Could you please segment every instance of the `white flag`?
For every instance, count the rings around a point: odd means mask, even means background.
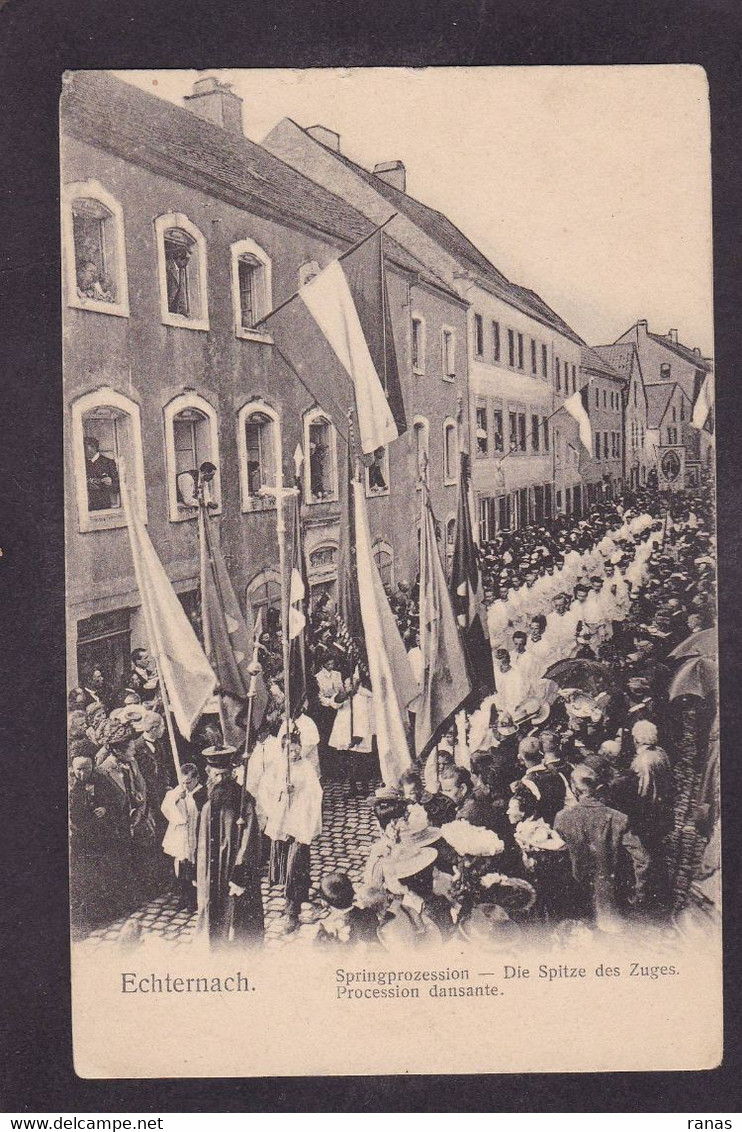
[[[373,707],[381,771],[385,786],[396,787],[404,770],[412,764],[405,723],[407,707],[417,696],[419,688],[411,667],[373,557],[364,490],[361,483],[353,482],[355,509],[357,570],[360,603],[373,697]]]
[[[691,419],[691,423],[698,429],[702,429],[706,423],[713,404],[713,391],[712,376],[709,372],[705,377],[704,381],[695,403]]]
[[[589,417],[582,396],[582,388],[564,401],[562,408],[568,412],[578,423],[580,440],[590,455],[593,456],[592,432]]]
[[[188,740],[196,723],[213,697],[217,683],[216,677],[151,542],[148,534],[130,497],[124,469],[120,467],[120,489],[122,503],[127,522],[136,579],[140,595],[150,651],[154,655],[173,716],[183,737]]]
[[[354,384],[359,433],[362,451],[367,455],[398,437],[399,432],[382,384],[373,361],[341,262],[335,260],[299,290],[299,296],[308,309]]]

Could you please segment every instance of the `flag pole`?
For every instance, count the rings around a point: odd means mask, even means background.
[[[286,578],[286,558],[285,541],[286,527],[284,507],[284,500],[299,493],[297,488],[283,486],[283,474],[281,470],[278,484],[274,488],[264,485],[259,490],[259,495],[275,497],[276,501],[280,583],[281,591],[281,614],[282,656],[284,683],[284,710],[287,741],[291,731],[290,682],[289,613],[289,589]],[[287,785],[290,785],[290,759],[287,754]]]
[[[172,719],[172,713],[168,697],[161,656],[161,643],[152,623],[148,604],[144,597],[145,590],[137,553],[132,553],[135,576],[140,596],[141,607],[149,640],[149,647],[155,654],[166,725],[173,755],[178,783],[182,783],[182,771]],[[132,503],[127,482],[125,461],[119,460],[119,478],[122,489],[121,495],[130,539],[132,542],[131,513]]]
[[[339,262],[346,258],[352,254],[386,227],[399,213],[394,212],[384,222],[376,227],[364,237],[338,256],[336,261]],[[301,290],[297,290],[281,303],[257,321],[250,329],[256,330],[270,318],[286,307],[299,296]]]
[[[257,677],[263,669],[258,660],[259,643],[256,632],[254,642],[253,657],[248,669],[250,676],[250,681],[247,694],[248,705],[247,710],[245,742],[242,759],[243,767],[243,777],[238,825],[243,828],[246,823],[245,813],[247,789],[247,773],[250,754],[249,750]]]

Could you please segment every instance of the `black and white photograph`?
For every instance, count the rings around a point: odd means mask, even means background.
[[[721,1059],[721,885],[711,207],[708,94],[702,69],[679,66],[67,72],[60,102],[70,903],[75,1064],[81,1077],[400,1072],[500,1072],[639,1068],[651,1040],[658,1069],[712,1069]],[[234,1025],[247,1000],[272,1018],[247,1051],[206,1039],[186,1057],[176,1043],[131,1043],[134,1027],[167,1026],[171,1008]],[[466,1057],[466,1033],[497,1012],[519,1031],[509,1051],[493,1036]],[[570,995],[578,1023],[564,1048],[555,1051],[540,1023]],[[365,1050],[366,1038],[406,1024],[417,1030],[404,1052],[399,1038]],[[292,1008],[306,1018],[307,1035],[285,1048]],[[434,1031],[444,1014],[453,1028],[450,1063]],[[121,1037],[100,1043],[115,1009]]]

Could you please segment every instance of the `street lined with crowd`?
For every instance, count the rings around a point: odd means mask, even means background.
[[[73,925],[78,938],[117,920],[131,933],[136,909],[173,888],[182,909],[196,916],[196,930],[214,944],[260,945],[265,931],[265,877],[284,894],[283,934],[330,948],[438,944],[452,938],[496,943],[535,929],[560,935],[576,928],[616,934],[635,924],[673,924],[687,897],[716,870],[712,854],[681,862],[688,877],[678,878],[678,829],[691,818],[701,843],[712,850],[717,837],[715,615],[715,543],[710,492],[664,497],[646,491],[599,503],[584,517],[570,516],[504,533],[479,548],[496,690],[473,694],[396,783],[379,785],[372,696],[363,673],[350,665],[332,603],[317,601],[310,616],[311,672],[307,702],[285,735],[280,628],[270,618],[261,639],[261,663],[272,695],[248,761],[223,743],[216,716],[207,715],[189,744],[182,743],[179,779],[168,741],[157,673],[145,649],[135,650],[125,687],[114,691],[100,669],[89,672],[69,697],[70,810]],[[362,868],[349,868],[323,854],[321,875],[313,882],[329,795],[371,808],[379,831]],[[414,672],[422,676],[417,586],[400,586],[389,596]]]

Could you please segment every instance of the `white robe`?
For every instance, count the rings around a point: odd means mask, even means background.
[[[304,758],[297,762],[291,762],[289,778],[292,790],[287,789],[287,757],[276,761],[266,772],[261,783],[260,800],[267,817],[265,832],[272,841],[284,841],[292,836],[296,841],[309,845],[322,831],[322,788],[313,766]]]
[[[498,711],[513,714],[517,706],[523,702],[527,694],[527,687],[522,674],[517,668],[511,667],[506,673],[498,669],[495,673],[496,690],[494,698]]]

